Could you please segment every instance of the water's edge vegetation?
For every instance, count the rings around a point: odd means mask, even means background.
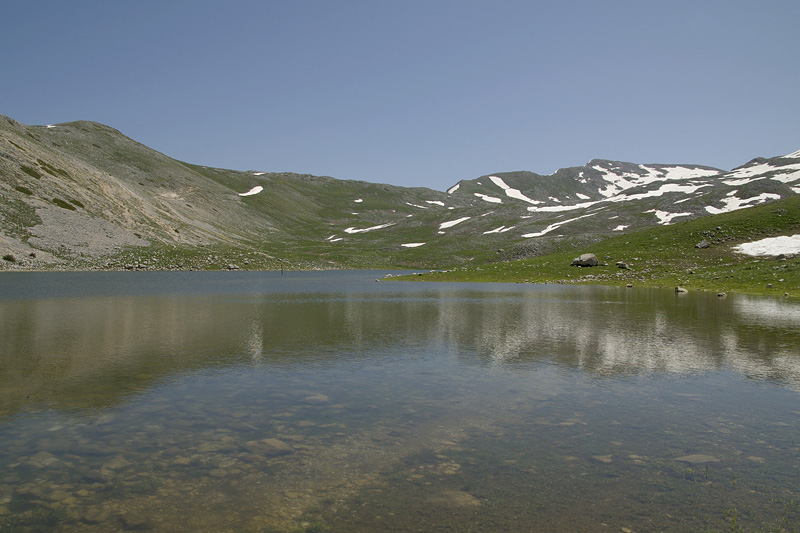
[[[753,208],[656,227],[613,237],[591,245],[575,246],[550,254],[524,259],[472,265],[450,270],[442,270],[398,278],[403,280],[583,284],[666,288],[677,287],[695,290],[775,295],[800,298],[800,258],[793,254],[772,256],[749,256],[733,251],[737,245],[772,237],[796,234],[800,229],[800,199],[792,198]],[[594,253],[600,262],[597,267],[571,267],[572,260],[584,253]],[[698,247],[704,240],[709,247]]]

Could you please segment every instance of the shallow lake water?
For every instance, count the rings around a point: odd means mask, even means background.
[[[441,284],[376,281],[384,272],[268,273],[7,273],[0,275],[0,531],[485,531],[796,531],[800,521],[800,304],[778,299],[623,288],[505,284]]]

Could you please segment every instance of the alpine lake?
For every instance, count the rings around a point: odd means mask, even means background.
[[[579,531],[795,531],[800,529],[800,303],[789,299],[664,290],[589,286],[421,283],[381,280],[387,272],[80,272],[0,274],[0,531],[428,532]]]

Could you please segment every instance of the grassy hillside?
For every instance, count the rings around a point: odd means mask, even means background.
[[[694,165],[643,165],[598,159],[545,176],[525,171],[502,173],[459,182],[447,192],[317,176],[213,168],[175,160],[99,123],[81,121],[44,126],[26,126],[0,114],[0,270],[95,269],[281,269],[361,268],[460,269],[450,275],[473,279],[622,283],[682,283],[734,287],[730,272],[715,275],[708,266],[734,261],[723,239],[745,241],[753,231],[776,234],[789,228],[746,229],[755,209],[732,215],[731,221],[746,220],[740,231],[733,222],[679,222],[800,194],[800,152],[769,159],[758,158],[730,172]],[[593,251],[608,265],[582,271],[564,267],[582,251]],[[760,260],[752,260],[749,270],[736,273],[741,283],[759,270]],[[703,230],[714,244],[709,250],[694,250]],[[639,228],[651,228],[650,232],[600,241]],[[524,262],[507,262],[552,253],[563,254]],[[632,268],[618,271],[613,263],[623,259]]]
[[[732,252],[733,246],[766,238],[800,233],[800,198],[795,197],[764,205],[718,215],[690,220],[669,226],[662,226],[613,237],[588,246],[579,247],[573,246],[559,252],[528,259],[480,265],[411,277],[411,279],[442,281],[521,282],[544,283],[578,283],[659,287],[682,287],[693,290],[752,292],[800,297],[800,258],[752,257]],[[583,253],[594,253],[602,263],[599,267],[570,267],[573,259]],[[708,248],[696,248],[703,239],[711,243]],[[615,264],[621,260],[630,268],[622,269]]]

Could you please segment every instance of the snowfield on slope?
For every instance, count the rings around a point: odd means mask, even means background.
[[[471,218],[472,217],[466,216],[468,217],[463,217],[455,220],[441,223],[439,227],[440,230],[452,227]]]
[[[344,231],[349,234],[361,233],[373,231],[389,227],[394,225],[394,223],[388,223],[380,225],[361,229],[357,229],[353,227],[346,228]]]
[[[508,197],[518,199],[535,205],[543,203],[542,201],[533,200],[524,195],[520,190],[512,188],[505,183],[500,177],[496,176],[490,176],[489,179],[496,185],[505,191],[505,193]]]
[[[739,253],[752,256],[776,256],[782,254],[795,254],[800,253],[800,234],[789,236],[783,236],[763,239],[739,245],[734,247],[733,251]]]
[[[542,231],[533,233],[523,234],[522,237],[525,238],[537,237],[542,236],[568,223],[587,217],[596,215],[592,213],[555,223],[550,225]]]
[[[654,213],[657,218],[659,219],[659,223],[663,225],[669,225],[674,218],[693,215],[689,212],[685,213],[671,213],[664,211],[657,210],[653,209],[654,210],[645,211],[645,213]]]
[[[776,200],[780,199],[780,195],[768,193],[764,193],[747,199],[741,199],[735,196],[736,191],[731,191],[723,201],[724,206],[722,208],[718,208],[711,206],[706,206],[706,211],[711,214],[719,214],[753,206],[752,205],[763,203],[769,200]]]
[[[261,186],[255,186],[247,192],[243,193],[239,193],[239,196],[251,196],[259,193],[263,191],[263,187]]]
[[[476,192],[474,195],[479,198],[491,203],[502,203],[502,199],[495,197]]]
[[[611,169],[607,169],[599,165],[594,165],[592,169],[602,173],[602,178],[609,183],[605,188],[598,191],[601,195],[610,198],[627,189],[662,181],[684,180],[719,175],[720,171],[707,169],[689,168],[677,166],[661,170],[643,165],[638,166],[645,174],[639,174],[628,172],[616,173]]]

